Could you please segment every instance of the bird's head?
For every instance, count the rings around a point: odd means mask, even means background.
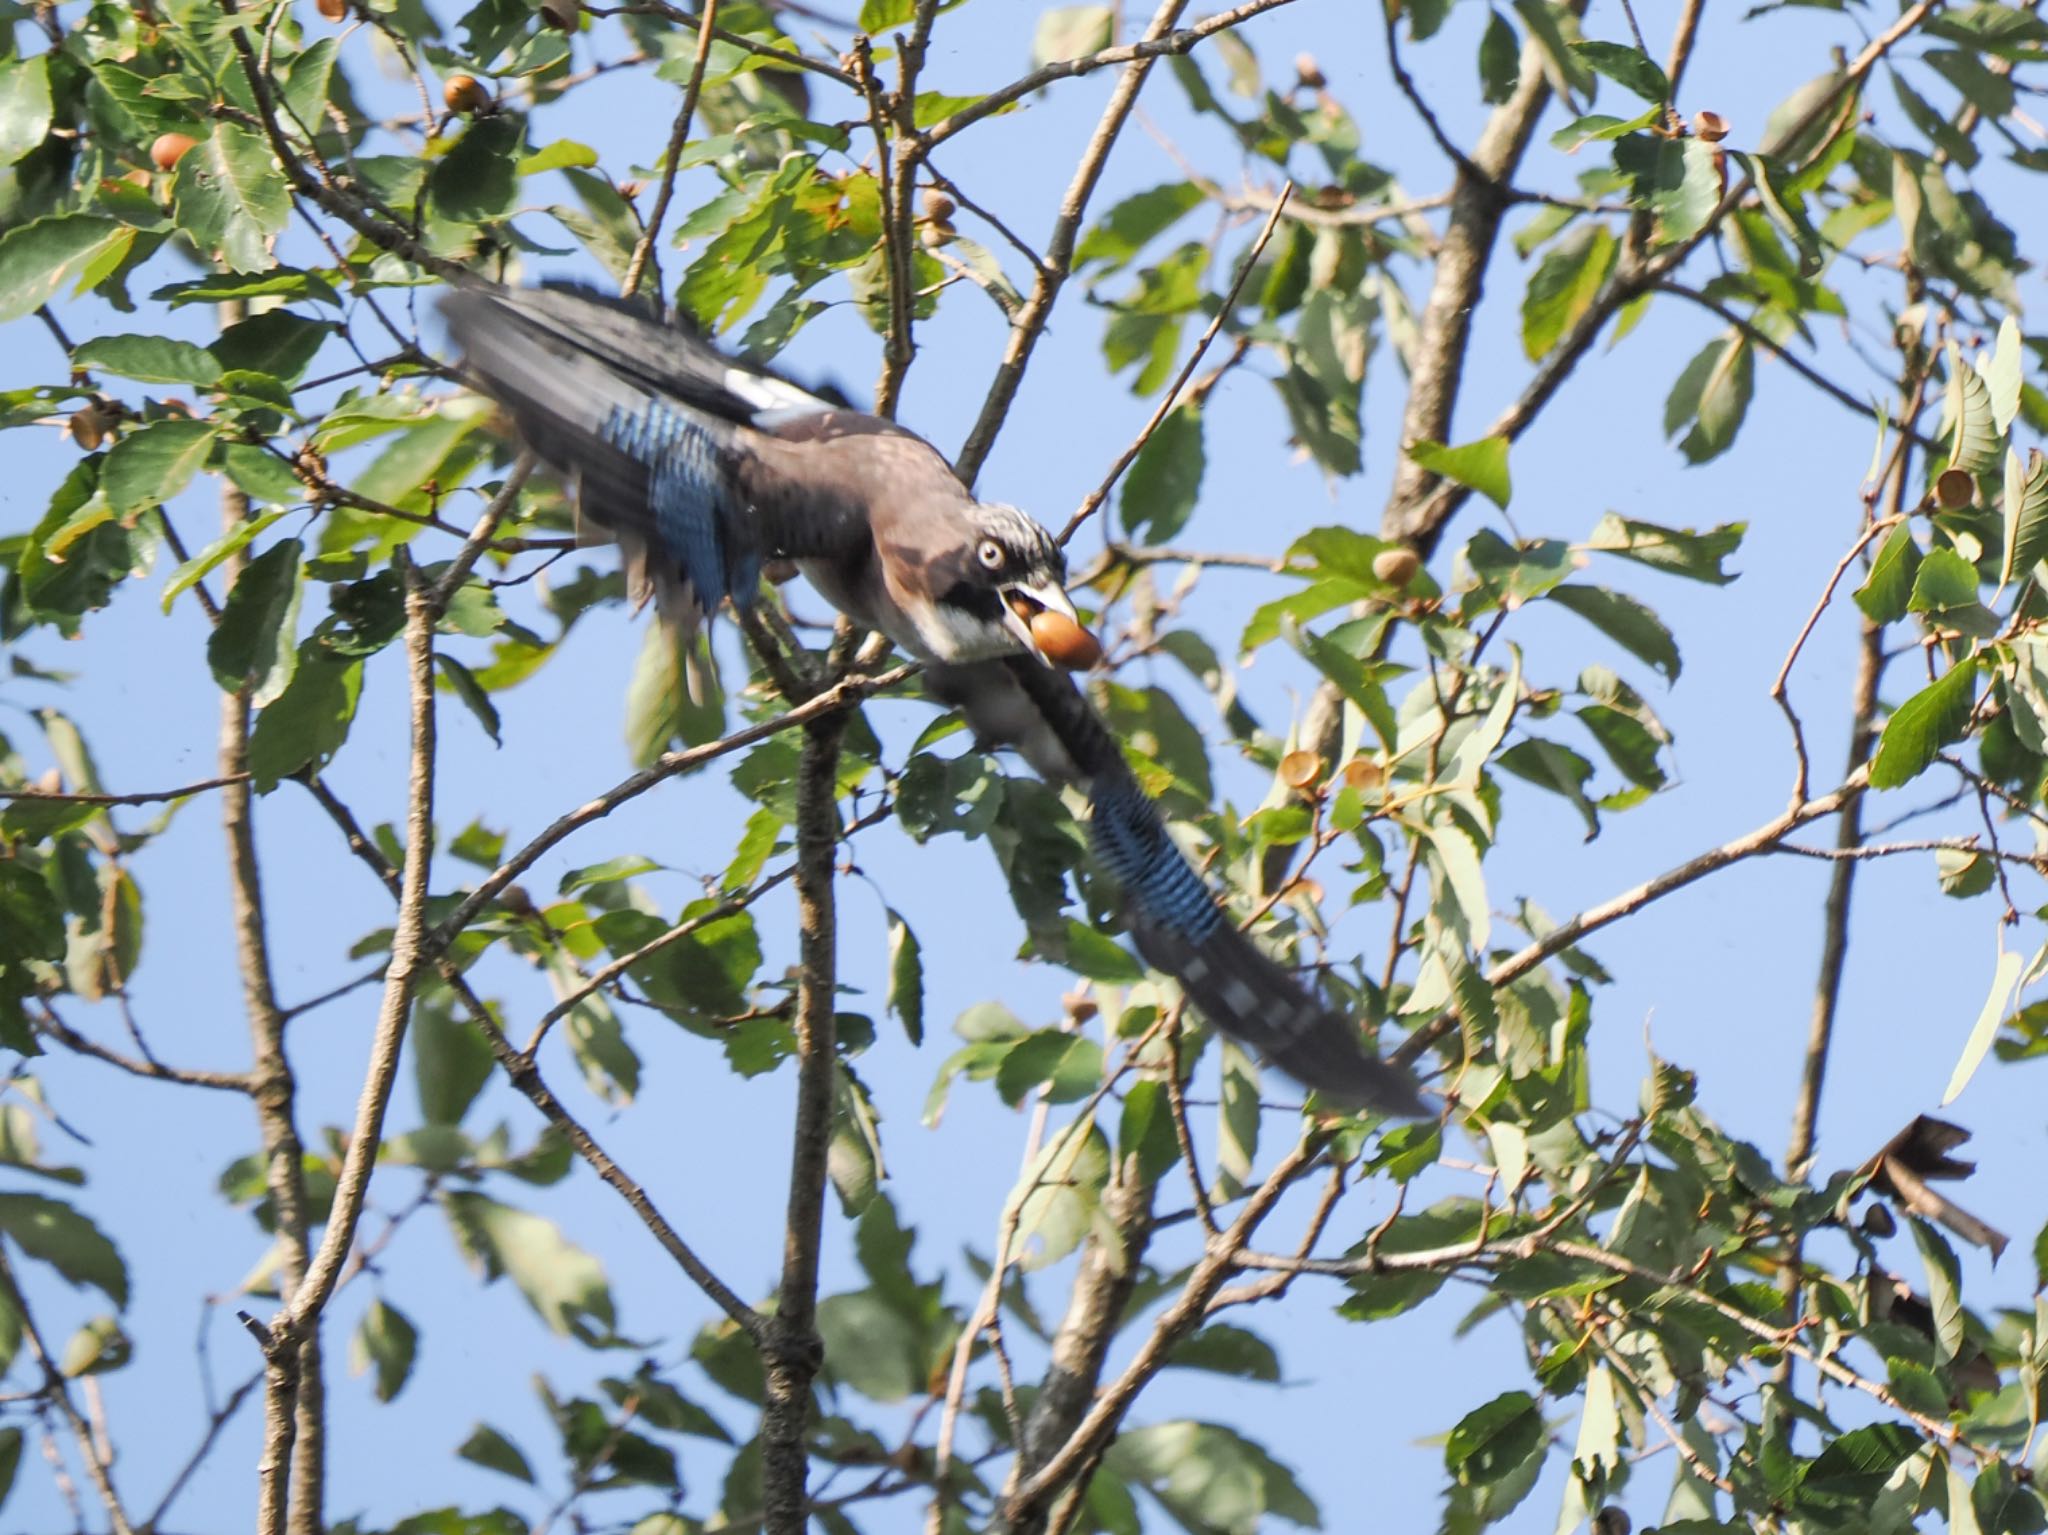
[[[1021,650],[1066,669],[1084,669],[1100,658],[1100,647],[1080,624],[1073,604],[1063,587],[1067,571],[1064,553],[1045,528],[1016,508],[998,503],[977,503],[971,508],[967,524],[968,546],[954,564],[952,583],[937,598],[948,611],[948,627],[960,643],[954,659],[977,659]]]

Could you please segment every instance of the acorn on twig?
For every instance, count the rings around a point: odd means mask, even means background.
[[[443,87],[444,102],[451,111],[472,115],[489,110],[493,104],[490,92],[472,76],[467,74],[453,74],[445,79]]]
[[[170,173],[188,152],[196,146],[197,141],[189,135],[177,132],[167,132],[158,136],[151,146],[150,155],[152,162],[161,171]]]

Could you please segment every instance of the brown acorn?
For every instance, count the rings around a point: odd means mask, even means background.
[[[948,223],[958,208],[954,199],[935,187],[927,187],[921,197],[922,211],[926,217],[938,223]]]
[[[330,22],[339,22],[345,18],[348,13],[348,0],[316,0],[316,8],[321,16]]]
[[[1975,498],[1975,482],[1969,472],[1958,467],[1952,467],[1943,471],[1937,478],[1935,492],[1937,503],[1943,510],[1954,511],[1968,507]]]
[[[1296,56],[1295,67],[1299,83],[1307,89],[1319,91],[1326,87],[1327,81],[1316,58],[1311,53],[1303,52]]]
[[[176,132],[165,132],[152,143],[149,156],[159,170],[165,172],[172,171],[186,153],[195,147],[197,141],[188,135]]]
[[[1042,608],[1029,619],[1029,631],[1033,642],[1048,661],[1068,671],[1082,671],[1092,668],[1101,661],[1103,652],[1100,643],[1091,633],[1063,614]]]
[[[1729,130],[1728,122],[1723,116],[1710,110],[1700,110],[1692,119],[1692,130],[1696,137],[1708,143],[1718,143],[1727,137]]]
[[[572,32],[576,30],[580,21],[581,7],[580,0],[541,0],[540,13],[544,24],[559,31]]]
[[[1323,767],[1322,758],[1311,750],[1297,749],[1286,753],[1280,761],[1278,771],[1280,780],[1295,790],[1308,790],[1319,780]]]
[[[466,74],[453,74],[445,79],[443,89],[444,102],[451,111],[469,114],[474,114],[488,110],[492,104],[491,94],[473,76]]]
[[[1383,770],[1375,760],[1361,756],[1354,756],[1343,765],[1342,774],[1347,787],[1363,792],[1378,788],[1384,780]]]
[[[1371,567],[1376,578],[1393,586],[1405,588],[1422,567],[1419,557],[1412,549],[1397,546],[1383,550],[1374,557]]]

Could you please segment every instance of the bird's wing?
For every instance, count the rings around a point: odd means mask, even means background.
[[[1081,786],[1090,798],[1090,837],[1098,858],[1125,890],[1133,938],[1148,964],[1178,980],[1190,1002],[1220,1029],[1266,1056],[1290,1076],[1334,1101],[1393,1114],[1426,1115],[1430,1108],[1410,1074],[1377,1058],[1354,1023],[1319,1000],[1239,928],[1174,842],[1157,807],[1132,775],[1116,740],[1071,678],[1030,658],[1015,657],[963,666],[926,667],[927,690],[962,710],[979,739],[1016,748],[1042,777]]]
[[[651,589],[678,618],[728,599],[751,601],[764,558],[863,562],[872,551],[871,511],[893,464],[959,489],[936,449],[889,423],[827,402],[772,374],[738,363],[679,327],[655,323],[639,307],[586,289],[560,286],[529,289],[470,287],[448,294],[441,308],[473,382],[510,411],[526,444],[576,485],[579,513],[624,546],[639,596]]]

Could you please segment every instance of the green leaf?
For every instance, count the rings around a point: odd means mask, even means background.
[[[2000,442],[1990,390],[1967,361],[1963,359],[1959,345],[1952,339],[1947,344],[1948,377],[1943,416],[1943,434],[1951,441],[1950,466],[1964,469],[1974,475],[1988,472],[1998,464]]]
[[[1266,1383],[1278,1383],[1281,1379],[1279,1359],[1271,1344],[1253,1332],[1229,1324],[1210,1323],[1187,1337],[1173,1349],[1165,1363],[1174,1367],[1193,1368]]]
[[[490,1046],[480,1028],[455,1016],[448,990],[437,987],[424,994],[415,1005],[409,1028],[409,1049],[421,1114],[428,1125],[457,1126],[493,1074],[494,1064]]]
[[[2001,320],[1994,352],[1983,374],[1991,404],[1994,424],[2000,434],[2006,434],[2019,413],[2024,383],[2024,344],[2018,323],[2012,314],[2008,313]]]
[[[1594,774],[1593,764],[1578,753],[1558,743],[1532,737],[1518,742],[1494,759],[1498,766],[1538,786],[1559,794],[1572,803],[1586,823],[1588,840],[1597,835],[1600,828],[1597,808],[1585,791]]]
[[[1522,335],[1525,352],[1531,360],[1539,360],[1551,352],[1568,329],[1581,319],[1604,287],[1618,260],[1619,244],[1603,223],[1583,224],[1547,251],[1529,282],[1522,306]]]
[[[203,252],[215,253],[231,271],[247,273],[260,272],[273,265],[268,242],[282,231],[290,215],[290,202],[284,176],[260,135],[233,123],[217,123],[211,136],[202,140],[178,162],[172,187],[177,223]]]
[[[126,518],[170,499],[186,487],[204,463],[216,439],[219,428],[211,422],[173,418],[150,423],[124,436],[107,454],[101,475],[101,489],[116,514]]]
[[[522,1453],[508,1437],[490,1425],[479,1423],[457,1451],[459,1457],[472,1463],[530,1484],[535,1480],[530,1465]]]
[[[1961,662],[1902,704],[1886,723],[1870,768],[1870,784],[1877,789],[1897,788],[1918,776],[1934,759],[1941,748],[1963,738],[1975,703],[1978,661],[1972,657]]]
[[[997,1090],[1007,1104],[1015,1106],[1043,1086],[1048,1102],[1056,1103],[1077,1101],[1088,1096],[1102,1081],[1102,1054],[1100,1046],[1083,1035],[1048,1028],[1019,1041],[1004,1057],[996,1075]]]
[[[245,688],[262,695],[274,669],[280,669],[287,684],[296,661],[296,637],[286,622],[296,611],[299,600],[303,546],[298,539],[286,538],[262,552],[241,569],[222,606],[221,617],[208,638],[207,656],[214,678],[223,691],[233,694]]]
[[[1073,255],[1073,271],[1100,263],[1100,275],[1127,267],[1143,249],[1203,203],[1201,188],[1192,182],[1169,182],[1142,192],[1134,192],[1104,215],[1082,238]]]
[[[464,226],[506,218],[519,204],[521,194],[519,168],[524,134],[523,117],[509,113],[473,119],[444,157],[435,162],[427,178],[428,191],[434,210],[442,217]]]
[[[891,908],[888,913],[889,953],[889,977],[886,1008],[901,1020],[913,1046],[922,1044],[924,1028],[923,970],[920,945],[913,931],[900,915]]]
[[[126,1307],[129,1291],[128,1273],[117,1249],[90,1220],[67,1204],[38,1195],[19,1193],[0,1193],[0,1232],[13,1239],[27,1256],[52,1265],[73,1286],[89,1284],[103,1292],[120,1308]]]
[[[2007,450],[2003,487],[2004,548],[1999,585],[2001,589],[2015,579],[2024,579],[2048,550],[2048,457],[2039,448],[2030,448],[2024,467],[2016,451]]]
[[[1597,72],[1610,78],[1646,101],[1662,104],[1671,94],[1670,83],[1663,70],[1639,49],[1632,46],[1600,41],[1580,40],[1571,44],[1573,51]]]
[[[1105,1468],[1123,1481],[1145,1486],[1174,1520],[1191,1535],[1249,1535],[1272,1527],[1268,1515],[1311,1529],[1321,1528],[1321,1514],[1291,1472],[1262,1448],[1227,1426],[1189,1421],[1172,1421],[1124,1431],[1105,1457]]]
[[[1150,544],[1166,543],[1182,530],[1195,507],[1205,468],[1202,408],[1198,403],[1186,402],[1176,407],[1160,423],[1133,462],[1122,487],[1120,509],[1126,532]]]
[[[132,1359],[133,1343],[114,1316],[101,1315],[84,1324],[66,1343],[59,1360],[59,1372],[69,1378],[105,1373],[122,1368]]]
[[[221,367],[209,350],[195,344],[159,336],[124,334],[91,339],[79,345],[71,354],[74,369],[93,369],[148,383],[189,383],[202,388],[212,387],[220,379]]]
[[[1445,1466],[1462,1485],[1483,1486],[1519,1466],[1542,1437],[1544,1430],[1541,1411],[1527,1392],[1509,1391],[1467,1414],[1452,1430],[1445,1444]]]
[[[1424,438],[1406,444],[1407,456],[1425,470],[1452,480],[1487,497],[1503,510],[1508,508],[1511,492],[1508,462],[1509,443],[1505,437],[1487,437],[1453,448]]]
[[[502,746],[501,723],[498,711],[487,692],[470,669],[447,654],[437,651],[433,657],[441,672],[443,681],[459,698],[489,736],[494,745]]]
[[[1643,661],[1657,669],[1669,681],[1677,680],[1682,662],[1674,637],[1651,608],[1630,596],[1608,588],[1567,583],[1552,590],[1550,600],[1574,612]]]
[[[1695,137],[1673,139],[1657,134],[1633,134],[1615,142],[1614,165],[1630,180],[1632,199],[1655,216],[1657,242],[1667,244],[1687,240],[1705,228],[1719,204],[1723,182],[1721,158],[1715,146]]]
[[[26,58],[16,57],[0,69],[0,166],[12,165],[43,145],[53,119],[48,53]]]
[[[11,967],[28,960],[62,960],[66,949],[65,916],[49,883],[24,862],[10,859],[0,860],[0,921],[0,959]]]
[[[1031,53],[1031,64],[1034,69],[1050,63],[1077,59],[1110,46],[1113,38],[1114,12],[1110,5],[1083,4],[1052,8],[1042,13],[1036,25]]]
[[[1690,424],[1690,429],[1678,446],[1689,463],[1698,464],[1711,460],[1731,447],[1749,406],[1754,386],[1754,348],[1744,335],[1729,335],[1710,342],[1682,371],[1666,401],[1664,424],[1667,437]]]
[[[1937,548],[1929,553],[1917,570],[1908,604],[1909,612],[1936,613],[1976,606],[1979,582],[1977,567],[1952,548]]]
[[[1519,82],[1520,43],[1513,27],[1497,10],[1490,8],[1489,17],[1478,51],[1478,69],[1482,86],[1482,98],[1488,105],[1500,105],[1511,97]]]
[[[0,324],[27,316],[57,295],[66,282],[117,246],[124,248],[134,232],[127,226],[104,216],[65,212],[18,225],[0,236]]]
[[[1978,1068],[1996,1036],[2012,1000],[2024,963],[2020,954],[2004,950],[2001,945],[1990,989],[1940,1101],[1945,1106],[1957,1098]]]
[[[1592,550],[1615,554],[1671,574],[1723,586],[1737,577],[1723,568],[1724,561],[1738,549],[1746,529],[1746,523],[1722,524],[1702,534],[1689,529],[1673,529],[1608,512],[1595,527],[1585,546]]]
[[[360,694],[363,668],[361,659],[341,659],[302,647],[299,666],[282,694],[259,714],[251,737],[249,765],[257,792],[268,793],[283,777],[310,766],[316,771],[327,763],[346,740]]]
[[[1910,526],[1903,522],[1893,528],[1882,544],[1863,583],[1853,595],[1857,605],[1874,624],[1889,624],[1905,616],[1916,583],[1922,556]]]
[[[288,513],[282,508],[237,524],[233,531],[210,544],[198,554],[178,566],[166,584],[161,604],[164,612],[168,613],[176,597],[196,584],[229,557],[246,546],[255,538]]]
[[[1921,1448],[1920,1434],[1902,1423],[1878,1423],[1851,1430],[1830,1442],[1807,1468],[1801,1484],[1805,1490],[1854,1499],[1870,1498],[1880,1492],[1893,1471]]]
[[[1090,1115],[1054,1133],[1022,1175],[1007,1201],[1017,1212],[1014,1238],[1020,1254],[1019,1267],[1028,1272],[1057,1262],[1077,1247],[1095,1219],[1110,1166],[1106,1140]]]
[[[1059,960],[1075,972],[1092,980],[1113,984],[1133,984],[1145,978],[1145,967],[1122,946],[1093,926],[1069,918],[1057,942],[1047,947],[1057,947]]]
[[[380,1402],[389,1402],[397,1396],[409,1378],[417,1352],[418,1333],[409,1318],[381,1298],[374,1301],[364,1315],[351,1342],[351,1371],[358,1375],[375,1367],[374,1393]]]
[[[1563,28],[1568,24],[1576,31],[1576,21],[1572,14],[1546,0],[1513,0],[1514,8],[1541,47],[1553,87],[1570,102],[1573,97],[1591,98],[1596,86],[1595,77],[1584,61],[1572,49]]]
[[[550,1329],[596,1346],[613,1338],[614,1309],[600,1263],[565,1239],[554,1222],[472,1192],[443,1193],[442,1202],[459,1245],[488,1282],[507,1274]]]
[[[1966,1329],[1960,1293],[1961,1279],[1958,1263],[1946,1240],[1926,1221],[1916,1217],[1909,1221],[1915,1241],[1921,1252],[1927,1278],[1927,1301],[1932,1314],[1937,1363],[1946,1364],[1955,1359],[1964,1341]]]

